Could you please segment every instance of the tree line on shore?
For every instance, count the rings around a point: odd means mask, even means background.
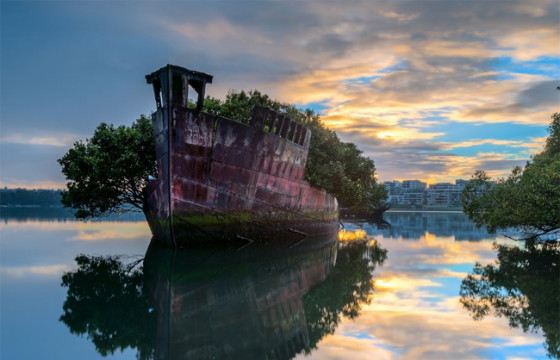
[[[62,206],[61,201],[61,190],[42,189],[2,188],[0,191],[0,206]]]
[[[472,272],[462,282],[460,289],[460,301],[476,321],[490,315],[507,318],[510,326],[528,332],[542,332],[545,338],[545,347],[549,358],[560,358],[560,281],[560,113],[554,113],[549,129],[549,134],[543,151],[532,158],[523,168],[517,166],[508,177],[492,183],[486,173],[478,171],[467,185],[462,198],[465,213],[478,225],[485,225],[491,231],[513,228],[522,230],[523,234],[518,240],[524,240],[519,244],[494,244],[498,259],[488,264],[476,263]]]
[[[495,181],[490,181],[490,177],[483,171],[477,171],[470,182],[466,185],[462,198],[464,212],[479,226],[484,225],[491,231],[513,228],[522,230],[530,237],[542,237],[550,234],[558,239],[560,230],[560,113],[554,113],[549,128],[549,135],[546,140],[544,150],[536,155],[523,166],[514,168],[508,177]]]

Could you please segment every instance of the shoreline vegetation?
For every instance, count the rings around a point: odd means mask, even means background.
[[[58,189],[35,189],[13,188],[2,188],[0,191],[0,207],[15,207],[26,208],[49,207],[64,207],[61,201],[62,197],[62,190]]]
[[[531,158],[524,167],[515,167],[507,178],[502,178],[494,181],[483,171],[477,171],[466,185],[462,195],[462,204],[465,212],[474,223],[479,226],[485,225],[492,232],[509,228],[520,230],[527,235],[519,240],[534,240],[551,239],[560,240],[560,113],[555,113],[551,117],[548,136],[545,142],[544,150]]]
[[[460,302],[474,320],[481,320],[489,315],[507,318],[511,327],[533,332],[541,331],[546,339],[545,346],[548,357],[560,358],[559,312],[554,310],[560,309],[560,289],[557,285],[560,278],[560,269],[558,261],[560,257],[560,113],[554,113],[549,128],[549,134],[542,152],[532,157],[524,167],[515,167],[508,177],[493,182],[485,172],[479,170],[466,185],[462,198],[465,214],[478,226],[486,226],[489,232],[493,233],[509,228],[516,229],[519,235],[506,237],[522,241],[522,245],[516,244],[494,244],[497,260],[488,264],[477,263],[460,285]]]
[[[72,209],[65,208],[61,201],[62,195],[62,190],[56,189],[35,189],[13,188],[2,188],[0,191],[0,209],[63,209],[71,213]],[[425,207],[421,208],[392,206],[385,212],[463,212],[463,209],[459,207],[439,208],[431,208]]]

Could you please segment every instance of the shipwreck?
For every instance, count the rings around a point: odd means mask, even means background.
[[[156,147],[157,177],[148,181],[148,205],[145,213],[155,239],[162,244],[171,247],[206,246],[225,243],[240,247],[256,244],[281,243],[288,246],[294,246],[318,237],[331,235],[338,230],[338,204],[336,198],[321,189],[310,186],[303,178],[312,134],[310,130],[285,115],[263,107],[254,107],[249,124],[202,112],[206,84],[213,82],[211,75],[172,65],[168,65],[146,76],[147,82],[153,86],[157,109],[152,118]]]

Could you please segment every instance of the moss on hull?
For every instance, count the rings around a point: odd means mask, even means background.
[[[155,217],[147,217],[156,241],[166,246],[179,247],[195,247],[202,246],[207,247],[228,245],[238,247],[254,243],[258,245],[274,242],[284,245],[293,245],[299,242],[310,241],[315,241],[319,238],[326,235],[330,236],[338,231],[338,216],[337,212],[325,213],[310,213],[306,214],[286,213],[282,216],[246,212],[219,214],[198,214],[173,216],[172,221]]]

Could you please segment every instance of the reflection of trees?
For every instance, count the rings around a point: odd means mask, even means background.
[[[369,303],[374,289],[372,274],[376,266],[382,264],[387,256],[387,251],[376,246],[370,248],[364,241],[347,243],[338,250],[336,265],[329,276],[325,281],[314,288],[304,296],[304,305],[310,341],[310,348],[306,349],[307,353],[314,348],[321,338],[334,332],[342,316],[353,319],[358,316],[362,304]]]
[[[60,319],[70,330],[73,334],[86,335],[93,343],[100,354],[105,356],[114,352],[118,349],[123,350],[128,347],[137,349],[139,359],[152,358],[156,315],[152,312],[143,292],[143,275],[142,270],[133,268],[136,263],[126,265],[117,256],[93,256],[81,255],[75,258],[79,269],[62,275],[62,285],[69,288],[63,307],[63,312]]]
[[[186,357],[212,346],[217,346],[214,353],[226,357],[236,354],[265,354],[259,349],[270,345],[276,349],[289,348],[289,352],[275,351],[275,358],[288,358],[303,350],[310,351],[323,336],[333,333],[342,317],[354,318],[358,315],[362,304],[369,301],[373,288],[371,277],[376,265],[380,264],[386,259],[386,251],[362,242],[354,242],[341,247],[336,255],[336,266],[329,271],[333,253],[328,250],[315,251],[306,256],[300,253],[274,260],[260,259],[260,265],[225,265],[217,269],[212,266],[195,264],[187,258],[175,262],[175,266],[170,266],[169,257],[149,251],[151,272],[145,271],[135,263],[126,264],[117,256],[92,256],[80,255],[75,259],[79,268],[62,276],[62,285],[69,289],[60,320],[75,334],[86,335],[94,344],[102,356],[130,347],[137,350],[140,359],[153,358],[163,354]],[[232,329],[237,329],[248,337],[243,344],[237,344]],[[162,334],[158,324],[168,323],[173,333]],[[169,289],[181,300],[170,307],[174,300],[168,297]],[[293,334],[302,334],[301,342],[294,341]],[[173,348],[166,350],[160,348],[174,342]],[[162,341],[162,336],[172,336],[170,341]],[[289,313],[280,309],[293,309]],[[222,299],[214,298],[222,293]]]
[[[471,313],[475,319],[480,319],[492,312],[499,316],[504,316],[509,319],[510,326],[521,328],[525,331],[533,331],[542,330],[546,339],[546,347],[549,355],[556,358],[560,357],[560,242],[528,242],[525,248],[501,245],[497,246],[498,253],[496,263],[485,266],[476,264],[472,274],[468,275],[463,281],[460,292],[461,302]]]

